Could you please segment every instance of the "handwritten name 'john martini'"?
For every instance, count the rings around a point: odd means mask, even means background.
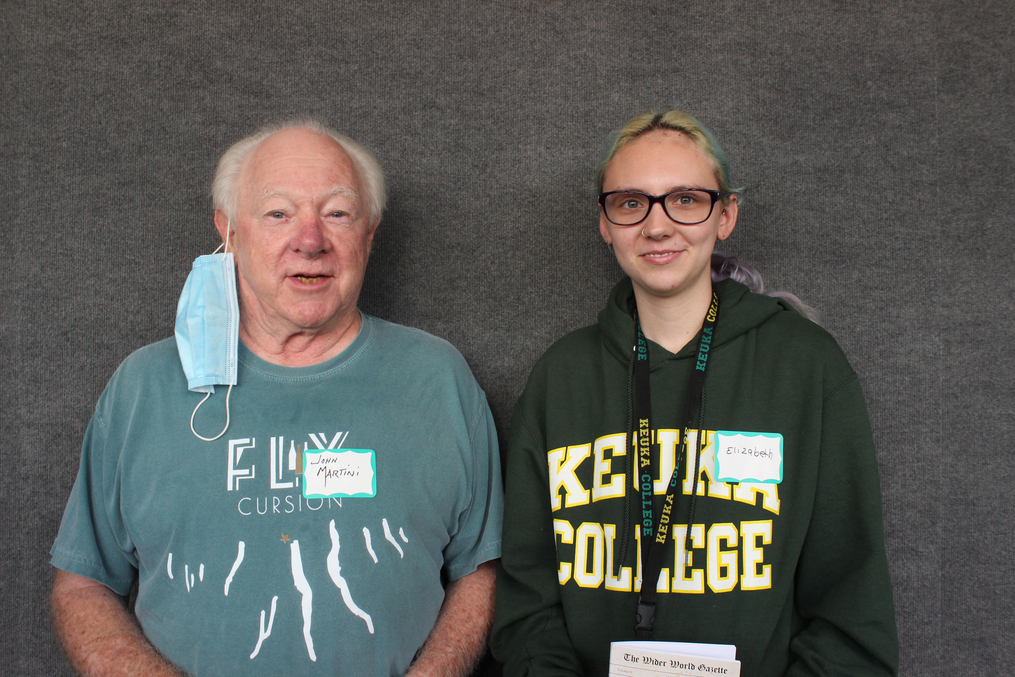
[[[324,479],[326,486],[329,479],[351,478],[360,476],[362,474],[361,470],[349,467],[347,460],[321,455],[315,455],[308,458],[308,470],[314,473],[314,469],[310,466],[321,466],[316,468],[315,476]],[[344,466],[338,466],[339,463],[344,463]]]

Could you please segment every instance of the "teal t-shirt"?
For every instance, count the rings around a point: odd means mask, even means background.
[[[189,417],[203,394],[189,392],[173,338],[142,348],[123,362],[100,399],[84,440],[80,469],[51,555],[55,567],[97,580],[124,596],[138,580],[136,614],[148,638],[171,661],[192,675],[274,675],[402,675],[430,632],[444,599],[443,584],[500,555],[502,496],[496,434],[486,399],[460,354],[449,344],[426,333],[366,316],[356,340],[337,357],[312,367],[286,368],[263,361],[240,344],[238,382],[231,393],[229,430],[215,442],[202,442],[190,432]],[[305,498],[302,471],[311,472],[322,448],[342,451],[326,455],[357,477],[355,483],[338,479],[328,487],[329,498]],[[225,423],[225,388],[221,386],[197,412],[193,427],[205,437],[216,435]]]

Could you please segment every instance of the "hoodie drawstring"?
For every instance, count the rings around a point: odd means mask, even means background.
[[[634,465],[632,459],[636,454],[636,450],[632,450],[634,412],[633,381],[636,347],[632,352],[629,364],[627,386],[628,417],[627,430],[625,442],[628,446],[629,453],[625,454],[625,506],[621,544],[621,551],[615,562],[615,571],[610,573],[619,578],[621,569],[626,558],[631,529],[631,488],[633,484],[633,476],[632,472]]]

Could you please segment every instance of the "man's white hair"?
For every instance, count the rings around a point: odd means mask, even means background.
[[[238,209],[238,199],[237,180],[247,159],[260,143],[275,133],[283,130],[302,128],[330,137],[338,143],[349,156],[358,175],[361,185],[360,205],[366,209],[369,223],[373,223],[380,218],[386,203],[386,192],[383,172],[372,154],[356,142],[314,120],[296,120],[266,127],[232,145],[222,156],[218,164],[212,186],[213,207],[224,212],[230,221],[235,221]]]

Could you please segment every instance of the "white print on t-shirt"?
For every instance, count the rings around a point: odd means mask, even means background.
[[[382,524],[385,537],[395,548],[398,551],[400,558],[405,556],[401,547],[394,538],[390,530],[388,522],[386,518],[382,519]]]
[[[303,621],[303,634],[310,660],[316,662],[316,655],[311,634],[313,592],[304,573],[298,540],[293,540],[290,544],[292,573],[295,586],[302,596],[301,606]]]
[[[245,545],[244,541],[238,541],[238,551],[237,556],[224,583],[224,595],[228,597],[230,585],[239,567],[243,560],[245,552]],[[274,614],[274,608],[273,606],[272,617]],[[269,624],[269,634],[270,632],[270,622]],[[169,578],[172,578],[171,573]]]
[[[378,559],[372,547],[371,538],[371,534],[368,527],[363,527],[363,534],[366,548],[368,553],[371,557],[374,563],[378,563]]]
[[[260,622],[258,639],[250,658],[253,659],[259,654],[262,643],[265,639],[270,636],[276,610],[278,596],[273,596],[271,601],[270,614],[267,627],[265,627],[265,610],[260,610]]]
[[[189,592],[193,589],[196,583],[204,580],[205,565],[200,563],[198,569],[197,577],[195,581],[195,574],[191,572],[188,564],[184,564],[183,578],[185,589]],[[174,580],[173,561],[173,552],[167,553],[167,561],[166,565],[167,575],[170,580]]]
[[[236,438],[228,440],[226,446],[227,463],[226,468],[227,491],[236,493],[236,511],[245,517],[265,517],[290,515],[308,510],[313,511],[341,507],[341,497],[307,499],[303,494],[301,468],[308,461],[304,453],[307,449],[321,450],[342,448],[350,434],[348,430],[335,432],[331,437],[321,432],[310,432],[303,438],[291,438],[284,435],[271,435],[265,445],[264,438]]]
[[[370,615],[360,609],[354,602],[347,582],[341,575],[341,568],[339,564],[338,554],[340,549],[339,535],[335,527],[335,520],[330,520],[329,531],[332,542],[332,547],[327,559],[327,566],[330,577],[341,592],[343,601],[352,613],[365,620],[369,633],[374,634],[373,623]]]
[[[339,449],[346,440],[349,431],[339,431],[330,436],[320,432],[310,433],[302,440],[276,435],[266,438],[235,438],[225,443],[227,491],[236,496],[237,512],[245,517],[284,518],[304,511],[341,510],[342,498],[307,499],[302,496],[299,456],[307,449]],[[403,561],[411,554],[410,539],[404,528],[383,517],[379,523],[339,526],[334,518],[329,521],[325,538],[330,540],[331,548],[325,558],[306,560],[298,539],[291,538],[280,523],[281,541],[289,546],[289,566],[293,585],[299,593],[303,640],[310,660],[317,661],[312,630],[315,598],[325,599],[329,593],[325,590],[314,590],[310,581],[322,581],[317,571],[325,570],[349,612],[363,621],[368,632],[375,634],[374,617],[356,603],[355,579],[349,579],[340,562],[341,545],[340,528],[354,529],[363,535],[362,547],[355,538],[348,547],[367,555],[375,565],[382,559]],[[206,567],[212,581],[221,582],[224,597],[251,582],[242,575],[255,552],[247,548],[249,538],[237,541],[236,557],[231,563],[180,562],[179,552],[175,564],[173,553],[167,553],[166,574],[186,595],[205,579]],[[265,643],[270,643],[281,597],[283,618],[295,611],[285,600],[291,597],[269,590],[271,604],[260,610],[256,620],[242,621],[249,630],[252,661],[262,654]],[[372,530],[379,527],[389,547],[374,551]],[[321,525],[308,532],[302,528],[301,539],[318,538],[312,532]]]
[[[314,592],[305,573],[303,559],[298,540],[294,539],[288,542],[290,549],[290,566],[293,584],[301,595],[300,607],[303,621],[302,632],[310,661],[317,661],[311,630],[312,625]],[[329,520],[328,533],[332,547],[323,563],[330,578],[338,590],[345,605],[352,614],[363,620],[369,633],[374,634],[373,616],[356,604],[352,590],[347,579],[343,576],[339,560],[340,546],[340,536],[335,520]],[[273,594],[269,613],[262,609],[259,615],[257,627],[257,638],[249,658],[254,659],[259,655],[263,644],[271,635],[279,597]],[[405,552],[399,541],[407,545],[410,540],[401,526],[397,530],[397,539],[387,518],[381,518],[381,527],[385,537],[393,549],[389,553],[397,552],[400,560],[405,558]],[[233,582],[245,560],[246,544],[243,540],[237,542],[237,554],[224,580],[223,593],[228,598]],[[183,587],[188,594],[197,583],[205,579],[205,563],[199,563],[196,574],[191,571],[189,563],[183,566]],[[378,554],[372,549],[370,529],[365,526],[361,529],[365,548],[375,564],[379,562]],[[169,579],[174,581],[173,553],[167,553],[166,572]]]
[[[309,433],[308,437],[314,445],[316,449],[336,449],[341,448],[346,438],[348,437],[349,431],[339,431],[334,436],[329,443],[325,443],[326,438],[325,433]]]

